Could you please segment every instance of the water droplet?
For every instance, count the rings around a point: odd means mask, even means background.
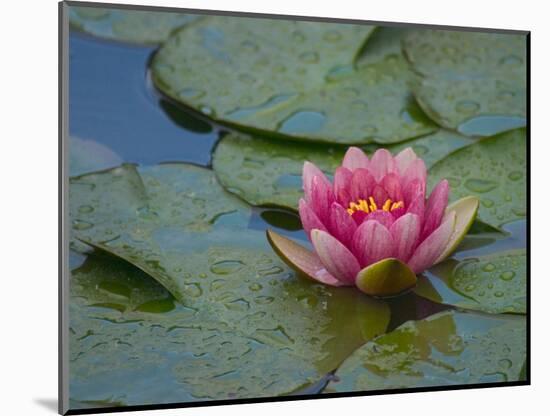
[[[240,298],[224,304],[225,307],[230,310],[235,311],[240,311],[240,312],[248,310],[250,307],[249,302],[244,299]]]
[[[488,264],[484,265],[482,269],[487,272],[490,272],[495,270],[495,265],[491,263],[486,263]]]
[[[242,269],[243,266],[246,266],[241,261],[235,260],[223,260],[225,261],[220,261],[213,264],[209,269],[214,273],[220,275],[225,275],[234,273]]]
[[[93,225],[92,223],[80,220],[74,220],[72,223],[72,227],[76,230],[84,230],[89,229],[93,227]]]
[[[523,64],[523,59],[515,55],[510,55],[503,57],[499,62],[500,65],[513,66],[519,66]]]
[[[308,51],[301,54],[300,54],[299,58],[302,62],[307,63],[317,63],[319,60],[319,55],[317,52],[313,51]]]
[[[183,99],[196,99],[204,96],[206,92],[193,88],[185,88],[181,90],[180,90],[178,95]]]
[[[260,304],[260,305],[272,303],[274,300],[274,298],[270,296],[259,296],[254,299],[255,303]]]
[[[213,109],[211,107],[207,106],[201,106],[199,109],[202,113],[209,116],[213,116],[215,113]]]
[[[493,201],[490,199],[484,199],[482,200],[481,201],[482,205],[486,207],[486,208],[490,208],[490,207],[494,206],[494,201]]]
[[[522,178],[523,177],[523,173],[519,171],[514,171],[509,173],[508,178],[513,181],[516,181]]]
[[[262,289],[264,287],[261,284],[257,283],[253,283],[248,286],[251,291],[258,291]]]
[[[502,91],[501,90],[498,94],[499,98],[507,100],[509,100],[515,97],[516,93],[512,91],[506,90]]]
[[[202,289],[198,283],[191,283],[189,284],[185,284],[183,287],[183,292],[184,296],[189,296],[194,298],[199,297],[202,295]]]
[[[136,212],[139,218],[146,220],[153,220],[157,218],[158,218],[158,214],[147,206],[143,206],[145,207],[137,208]]]
[[[470,284],[465,287],[465,291],[470,292],[474,290],[475,290],[476,286],[474,284]]]
[[[507,359],[502,359],[498,361],[499,366],[502,368],[507,369],[511,368],[513,364],[511,360]]]
[[[329,30],[324,34],[323,39],[330,42],[334,42],[340,40],[342,36],[337,30]]]
[[[470,191],[481,193],[485,193],[494,189],[499,185],[495,182],[490,180],[471,178],[466,181],[465,185]]]
[[[259,269],[258,271],[261,276],[269,276],[281,273],[285,270],[284,269],[278,266],[271,266],[271,267],[264,269]]]
[[[266,344],[266,343],[270,344],[273,343],[284,346],[288,346],[293,345],[294,341],[286,332],[283,327],[279,326],[273,329],[257,329],[254,333],[254,338],[260,342]]]
[[[86,214],[90,213],[94,211],[94,208],[90,205],[83,205],[78,208],[79,213]]]
[[[465,114],[473,114],[480,109],[480,105],[477,102],[469,100],[462,100],[457,103],[455,107],[455,110],[460,113]]]
[[[515,272],[513,271],[505,271],[500,274],[499,278],[505,281],[509,281],[512,280],[515,276]]]
[[[325,78],[326,82],[333,82],[338,81],[354,73],[354,69],[353,65],[339,65],[330,69]]]
[[[326,117],[323,113],[314,111],[299,111],[294,113],[282,122],[279,128],[280,132],[292,134],[293,133],[309,133],[316,132],[322,129],[326,121]]]
[[[504,296],[504,292],[500,291],[496,291],[494,294],[494,296],[500,298]]]

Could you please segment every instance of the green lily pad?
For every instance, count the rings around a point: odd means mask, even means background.
[[[417,282],[417,278],[414,272],[405,264],[399,260],[394,258],[389,258],[377,262],[361,270],[358,274],[356,280],[357,287],[363,292],[370,295],[381,297],[394,296],[402,293],[410,289],[415,286]]]
[[[82,6],[70,6],[69,13],[70,27],[98,37],[124,42],[148,45],[156,45],[163,42],[177,29],[199,18],[199,16],[189,15],[180,13],[137,10],[131,10]]]
[[[153,79],[159,89],[174,99],[199,111],[218,122],[253,132],[260,132],[276,137],[300,140],[351,144],[375,142],[386,143],[397,142],[429,133],[435,130],[434,124],[416,109],[407,84],[409,76],[406,60],[400,55],[394,59],[382,60],[356,68],[354,58],[373,30],[371,26],[227,17],[210,17],[177,33],[166,42],[156,55],[152,63]]]
[[[526,263],[526,251],[522,249],[471,258],[466,258],[459,261],[452,259],[432,268],[426,277],[420,278],[416,289],[416,293],[433,301],[470,309],[483,311],[491,313],[526,313],[527,268]]]
[[[404,50],[416,73],[421,74],[414,89],[416,97],[421,106],[431,118],[444,127],[457,130],[469,135],[489,136],[511,129],[524,126],[526,122],[526,83],[527,79],[526,62],[526,35],[519,35],[433,30],[410,32],[404,40]]]
[[[471,195],[476,196],[480,202],[478,213],[478,218],[485,223],[497,228],[508,222],[525,218],[526,212],[526,138],[524,129],[519,129],[496,136],[480,140],[473,144],[452,153],[431,168],[428,177],[429,183],[432,187],[435,183],[444,178],[448,180],[451,188],[451,199],[456,200]]]
[[[283,143],[259,137],[251,137],[234,133],[223,138],[216,148],[213,158],[213,167],[220,182],[225,188],[253,205],[276,205],[296,210],[299,198],[303,196],[301,175],[304,161],[308,160],[314,163],[328,175],[332,175],[336,168],[341,164],[346,148],[342,147],[294,143]],[[444,157],[452,151],[470,144],[472,140],[452,132],[441,130],[434,134],[394,145],[384,146],[395,154],[410,145],[418,155],[424,159],[428,167]],[[372,154],[379,146],[369,145],[363,149]]]
[[[344,392],[454,385],[462,385],[514,381],[518,380],[526,352],[526,326],[524,317],[508,316],[490,316],[446,311],[420,321],[409,321],[390,333],[379,337],[363,346],[353,353],[335,373],[336,379],[330,382],[324,392]]]
[[[108,147],[102,144],[92,140],[87,140],[72,136],[70,140],[69,148],[70,152],[70,160],[69,164],[70,176],[76,176],[95,171],[111,168],[120,165],[123,161],[115,152]]]
[[[123,261],[112,258],[91,256],[83,266],[73,272],[71,284],[71,366],[71,396],[80,402],[114,401],[128,405],[236,398],[266,397],[292,393],[312,384],[334,369],[356,348],[369,339],[384,332],[389,320],[389,308],[385,304],[366,297],[353,288],[332,288],[298,277],[280,261],[270,249],[260,249],[266,240],[262,232],[241,230],[235,240],[235,228],[226,232],[233,236],[233,246],[213,245],[199,252],[158,252],[159,268],[165,269],[175,280],[182,279],[184,291],[181,303],[147,274]],[[253,234],[256,249],[241,247],[240,241],[244,234]],[[185,235],[200,244],[200,235]],[[149,270],[150,275],[161,281],[157,274]],[[142,269],[139,259],[136,263]]]
[[[131,262],[139,261],[142,269],[149,272],[178,299],[183,299],[184,287],[181,276],[173,276],[160,265],[157,254],[159,250],[176,252],[173,260],[177,261],[177,254],[182,250],[201,250],[213,242],[221,243],[230,241],[231,235],[214,236],[205,232],[224,226],[246,228],[250,215],[250,208],[245,204],[222,189],[212,171],[191,165],[175,163],[137,169],[134,165],[124,165],[111,170],[72,178],[70,184],[70,215],[72,223],[72,234],[76,239],[107,250]],[[204,239],[198,240],[193,236],[205,234]]]

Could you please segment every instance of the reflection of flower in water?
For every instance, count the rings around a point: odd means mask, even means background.
[[[426,199],[426,168],[423,160],[418,157],[411,148],[407,148],[394,157],[385,149],[376,150],[371,160],[359,148],[351,147],[346,153],[342,165],[336,169],[333,184],[313,163],[305,162],[303,170],[303,184],[305,198],[300,200],[299,211],[303,226],[315,249],[315,253],[311,253],[293,242],[269,230],[268,236],[276,251],[290,264],[314,279],[330,285],[356,285],[364,292],[375,295],[393,295],[411,287],[416,283],[415,275],[446,258],[463,238],[477,213],[478,200],[472,197],[465,198],[448,207],[449,186],[447,180],[441,180]]]

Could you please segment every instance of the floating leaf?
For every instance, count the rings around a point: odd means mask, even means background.
[[[69,166],[70,172],[70,176],[76,176],[91,172],[114,167],[122,164],[122,159],[116,153],[106,146],[92,140],[86,140],[71,136],[69,145],[70,155]]]
[[[214,241],[220,244],[231,240],[231,233],[220,236],[206,235],[201,241],[194,237],[221,226],[247,227],[251,209],[239,200],[223,191],[211,170],[185,164],[167,164],[157,166],[137,169],[134,165],[125,165],[108,171],[90,174],[71,179],[70,196],[72,232],[75,237],[92,245],[106,249],[131,262],[139,261],[142,269],[149,272],[178,299],[183,297],[181,277],[172,275],[160,265],[157,254],[160,249],[177,253],[183,250],[202,250]]]
[[[420,321],[409,321],[390,333],[379,337],[356,350],[337,370],[335,380],[330,382],[324,392],[344,392],[453,385],[463,385],[512,381],[518,380],[526,351],[526,332],[525,319],[521,317],[490,316],[446,311]]]
[[[427,114],[443,127],[457,129],[465,134],[475,136],[488,136],[525,125],[526,121],[526,35],[518,35],[456,31],[427,30],[411,32],[405,39],[404,44],[405,53],[416,71],[420,76],[415,91],[416,98]]]
[[[234,17],[210,17],[175,34],[159,51],[152,63],[152,74],[157,87],[176,100],[201,112],[217,121],[246,130],[267,133],[273,136],[300,140],[343,143],[396,142],[430,133],[435,130],[434,124],[416,109],[407,85],[409,74],[405,60],[399,55],[394,59],[382,60],[356,68],[354,62],[356,54],[372,31],[373,26],[258,19]]]
[[[253,205],[273,205],[297,209],[298,201],[303,194],[301,175],[304,161],[311,161],[330,176],[341,163],[346,149],[342,147],[294,143],[282,143],[259,137],[249,137],[234,133],[223,138],[216,148],[213,158],[213,167],[220,182],[229,191],[239,196]],[[458,134],[442,130],[434,134],[398,144],[384,147],[395,153],[410,146],[423,158],[428,166],[441,159],[452,151],[470,144],[472,140]],[[364,148],[369,153],[374,152],[379,146],[369,145]]]
[[[499,227],[508,222],[524,218],[526,214],[526,143],[525,130],[521,129],[478,141],[462,149],[457,150],[431,168],[428,177],[431,186],[444,178],[448,179],[451,189],[451,196],[453,200],[459,199],[471,195],[476,196],[480,202],[478,213],[478,218],[491,226]]]
[[[125,42],[148,45],[155,45],[161,43],[167,39],[173,31],[198,18],[198,16],[169,12],[162,12],[108,8],[103,8],[83,6],[69,6],[69,16],[71,27],[98,37]]]
[[[178,264],[167,252],[159,252],[160,264],[173,276],[182,276],[184,286],[183,303],[179,303],[169,292],[144,273],[121,260],[93,256],[80,268],[73,272],[71,284],[71,366],[71,397],[81,402],[112,400],[128,405],[220,399],[269,397],[293,392],[316,382],[339,365],[351,352],[365,341],[384,332],[389,320],[389,308],[351,288],[332,289],[296,276],[270,251],[239,248],[236,240],[232,246],[214,246],[192,254],[180,252]],[[264,233],[242,230],[239,234],[251,233],[257,236],[256,247],[262,247]]]
[[[433,301],[470,309],[483,311],[491,313],[526,313],[526,278],[527,272],[526,253],[524,249],[458,260],[449,260],[431,269],[424,277],[420,278],[416,289],[416,293]]]

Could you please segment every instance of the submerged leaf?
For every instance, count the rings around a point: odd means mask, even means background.
[[[392,332],[377,338],[358,349],[342,364],[335,374],[335,380],[330,382],[325,392],[346,392],[421,387],[430,387],[450,385],[464,385],[512,381],[518,381],[526,352],[526,326],[524,317],[513,317],[491,316],[446,311],[420,321],[410,321],[402,325]]]

